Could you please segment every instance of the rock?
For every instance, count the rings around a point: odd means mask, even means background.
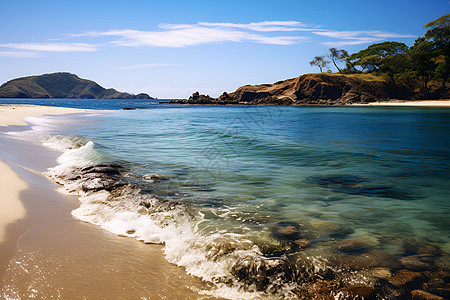
[[[395,286],[400,287],[410,286],[410,285],[414,284],[416,280],[420,278],[422,276],[421,273],[411,271],[404,269],[399,271],[396,274],[388,280],[389,282]]]
[[[304,239],[297,239],[299,240],[295,240],[294,243],[300,247],[298,248],[308,248],[310,246],[310,242],[308,240]]]
[[[97,176],[93,174],[90,175],[88,174],[82,178],[81,189],[85,192],[93,192],[101,190],[105,190],[110,191],[126,184],[126,183],[122,181],[119,177],[105,175]]]
[[[381,268],[376,268],[371,270],[372,275],[376,277],[377,278],[387,280],[392,277],[392,274],[389,269],[379,267]]]
[[[373,287],[363,286],[353,286],[355,287],[350,287],[344,288],[339,291],[334,298],[335,299],[343,300],[344,299],[370,299],[370,298],[373,293],[375,289]]]
[[[299,239],[300,237],[300,230],[301,226],[297,223],[289,221],[281,221],[283,222],[278,222],[277,224],[270,227],[270,229],[273,235],[278,238],[283,240],[287,240],[294,241]]]
[[[120,171],[117,168],[109,166],[95,165],[97,166],[92,166],[83,168],[81,171],[81,173],[85,174],[98,173],[105,174],[111,176],[116,175],[120,175]]]
[[[427,292],[422,290],[417,289],[412,291],[411,292],[411,298],[415,300],[444,300],[444,298]]]
[[[367,245],[361,240],[342,240],[338,247],[339,251],[339,252],[350,255],[353,254],[360,254],[366,252],[367,252]]]
[[[306,74],[298,77],[276,82],[272,84],[246,85],[239,88],[236,91],[229,93],[224,92],[220,97],[215,98],[205,95],[201,95],[197,92],[192,95],[188,100],[172,100],[168,103],[191,104],[221,104],[268,105],[346,105],[356,103],[368,103],[376,101],[386,101],[390,99],[413,99],[416,95],[409,88],[398,83],[394,86],[381,77],[367,76],[363,74],[356,76],[352,74],[348,75],[344,74],[329,74],[321,73],[319,74]],[[433,99],[448,99],[449,94],[448,89],[436,92]]]
[[[142,178],[145,181],[150,182],[152,183],[156,181],[166,180],[168,179],[155,174],[145,174],[147,175],[143,175]]]
[[[399,260],[405,268],[415,271],[421,271],[429,269],[432,267],[433,257],[428,256],[428,255],[424,256],[416,255],[413,255],[409,256],[403,257]]]

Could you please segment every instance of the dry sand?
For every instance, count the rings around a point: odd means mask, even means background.
[[[68,108],[58,107],[41,106],[33,105],[0,105],[0,126],[19,125],[28,125],[24,120],[25,117],[37,117],[45,115],[58,115],[70,113],[74,113],[87,112],[88,110]]]
[[[0,160],[0,178],[2,179],[0,182],[0,242],[4,241],[6,226],[11,223],[25,216],[25,209],[19,197],[21,191],[26,189],[28,185],[6,164]],[[49,115],[85,112],[86,110],[67,108],[54,107],[30,105],[0,105],[0,126],[19,125],[28,125],[24,120],[25,117],[37,117],[45,115]]]

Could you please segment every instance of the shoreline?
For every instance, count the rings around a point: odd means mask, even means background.
[[[446,99],[442,99],[444,100],[401,100],[383,101],[367,103],[362,104],[362,103],[351,104],[351,106],[406,106],[433,107],[450,107],[450,100]]]
[[[25,181],[13,170],[10,162],[4,160],[0,158],[0,177],[5,179],[0,184],[0,195],[2,200],[0,203],[0,243],[5,240],[6,230],[7,226],[26,216],[26,211],[20,197],[20,193],[29,188],[29,184]],[[0,128],[11,126],[27,126],[25,119],[27,117],[41,117],[45,115],[62,115],[72,113],[78,113],[87,112],[87,110],[44,106],[32,105],[7,105],[2,104],[0,107]]]
[[[97,226],[75,219],[70,213],[80,205],[78,196],[62,195],[55,189],[59,186],[40,173],[57,164],[56,160],[60,153],[43,147],[28,140],[12,138],[5,132],[29,130],[24,118],[48,115],[64,118],[65,114],[91,112],[89,110],[31,105],[0,105],[0,177],[9,179],[0,186],[7,194],[0,193],[0,200],[6,205],[0,206],[0,220],[4,220],[3,214],[9,215],[8,224],[1,224],[0,230],[5,230],[4,239],[0,240],[0,298],[26,299],[33,298],[129,298],[138,299],[147,297],[158,299],[164,295],[172,299],[199,299],[198,291],[209,289],[200,279],[191,276],[175,265],[166,260],[161,245],[148,245],[131,238],[125,238],[109,232]],[[8,202],[4,201],[3,195],[7,195]]]

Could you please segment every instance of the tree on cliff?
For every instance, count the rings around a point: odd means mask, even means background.
[[[388,41],[371,45],[360,51],[349,56],[347,59],[348,64],[354,66],[359,66],[364,70],[371,72],[378,71],[386,73],[392,83],[395,84],[395,78],[397,78],[404,74],[407,69],[407,57],[406,53],[408,52],[409,48],[406,44],[398,42]]]
[[[410,65],[409,67],[414,73],[421,83],[420,87],[422,91],[427,92],[428,90],[428,83],[433,79],[436,70],[438,66],[437,62],[438,56],[435,50],[433,42],[427,40],[423,37],[416,39],[416,40],[409,53],[410,59]]]
[[[323,68],[327,67],[327,66],[329,63],[329,61],[325,60],[325,56],[315,56],[313,60],[309,62],[310,66],[315,66],[319,67],[321,73],[323,72]]]
[[[342,61],[348,57],[349,56],[347,51],[343,49],[330,48],[329,51],[331,52],[326,56],[329,58],[330,58],[336,68],[339,72],[340,73],[342,73],[340,68],[338,67],[337,63]]]
[[[450,71],[450,14],[445,14],[437,19],[430,22],[424,25],[423,27],[428,29],[425,34],[425,38],[433,43],[434,48],[437,52],[438,55],[442,55],[444,59],[440,61],[438,66],[436,70],[439,77],[442,77],[443,81],[442,86],[444,86],[447,81]]]

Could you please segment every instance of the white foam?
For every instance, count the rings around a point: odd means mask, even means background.
[[[58,166],[49,169],[46,175],[62,185],[65,192],[78,195],[81,204],[79,208],[72,211],[72,215],[77,219],[97,225],[113,233],[123,236],[133,237],[146,243],[153,243],[164,244],[164,250],[165,256],[168,261],[184,268],[186,272],[216,285],[217,289],[206,293],[224,298],[235,299],[261,299],[274,297],[273,294],[262,292],[251,286],[246,286],[235,277],[232,270],[236,265],[254,261],[257,268],[259,263],[265,266],[275,266],[281,261],[274,259],[266,259],[257,245],[253,242],[243,233],[233,233],[228,230],[220,230],[198,210],[191,210],[185,205],[160,201],[147,194],[142,194],[135,188],[127,186],[112,194],[105,190],[95,192],[83,191],[81,187],[83,182],[82,178],[74,179],[74,170],[100,162],[102,155],[96,150],[93,141],[88,141],[83,144],[79,139],[62,136],[55,136],[46,139],[45,145],[63,152],[58,159]],[[295,289],[295,283],[286,283],[278,292],[285,298],[289,298],[291,291]],[[272,239],[269,233],[261,231],[261,238],[268,241]],[[216,211],[212,211],[212,215],[218,215]],[[278,287],[283,284],[272,283]]]

